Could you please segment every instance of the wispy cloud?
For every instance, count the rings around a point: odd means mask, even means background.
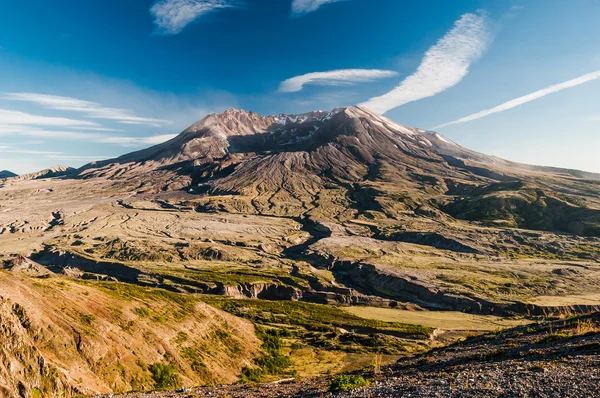
[[[161,0],[154,3],[150,10],[151,15],[153,16],[156,29],[155,33],[165,35],[175,35],[180,33],[189,24],[204,14],[221,9],[236,7],[238,1],[226,0]]]
[[[23,155],[30,155],[34,156],[36,160],[45,159],[53,162],[56,161],[69,161],[86,162],[97,161],[115,158],[115,155],[89,155],[85,156],[79,155],[71,155],[58,151],[46,151],[26,149],[22,147],[8,146],[0,146],[0,152],[3,158],[10,158],[15,154],[17,159]]]
[[[79,161],[96,161],[110,159],[117,157],[118,156],[110,155],[88,156],[67,155],[61,154],[51,154],[45,157],[48,159],[56,160]]]
[[[169,140],[178,135],[170,134],[137,137],[131,136],[117,136],[100,133],[72,131],[62,131],[38,129],[26,126],[14,127],[0,126],[0,135],[17,135],[27,137],[43,138],[48,139],[75,141],[82,141],[90,143],[113,144],[128,147],[150,145],[158,144]]]
[[[90,118],[96,119],[113,120],[123,124],[147,125],[152,126],[159,127],[170,123],[170,121],[161,119],[141,117],[136,115],[132,110],[115,108],[110,108],[104,107],[95,102],[83,100],[75,98],[35,93],[6,93],[2,98],[7,100],[22,101],[36,104],[48,109],[83,113]]]
[[[488,20],[485,13],[465,13],[459,20],[455,22],[454,26],[448,33],[426,52],[424,57],[416,72],[405,79],[393,90],[381,96],[372,98],[360,105],[382,114],[402,105],[438,94],[457,84],[468,74],[471,64],[479,58],[487,48],[491,41],[492,36],[490,32]]]
[[[18,147],[6,146],[0,146],[0,153],[22,154],[41,155],[57,155],[62,154],[62,152],[48,151],[44,151],[24,149]]]
[[[14,128],[14,126],[45,126],[52,127],[75,128],[90,130],[105,130],[102,126],[96,123],[88,121],[78,120],[60,117],[51,117],[36,115],[24,112],[4,109],[0,109],[0,130],[3,128]]]
[[[305,85],[342,86],[353,85],[359,83],[368,82],[391,77],[398,75],[395,71],[384,70],[356,69],[346,69],[342,70],[336,70],[324,72],[315,72],[293,77],[282,82],[279,87],[279,92],[300,92]]]
[[[492,108],[478,112],[451,122],[446,123],[435,127],[436,129],[451,125],[468,122],[474,120],[511,109],[535,100],[563,90],[581,85],[594,80],[600,79],[600,70],[598,70],[565,82],[549,86],[543,89],[537,91],[514,99]]]
[[[153,145],[162,143],[167,141],[177,136],[177,134],[164,134],[166,135],[161,135],[142,137],[129,137],[125,136],[105,137],[98,140],[98,142],[110,144],[117,144],[125,146],[148,145]]]
[[[292,5],[292,16],[299,16],[315,11],[320,7],[325,4],[337,2],[345,0],[293,0]]]

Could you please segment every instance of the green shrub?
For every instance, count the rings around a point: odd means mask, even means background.
[[[155,388],[161,390],[174,389],[180,386],[181,380],[179,376],[176,372],[175,366],[171,364],[165,364],[158,362],[151,365],[150,370],[152,374],[152,378],[155,383]]]
[[[150,313],[148,309],[143,307],[141,307],[134,309],[134,311],[139,317],[147,317],[151,314]]]
[[[83,324],[87,325],[91,325],[95,319],[95,318],[93,315],[81,313],[78,315],[80,316],[80,320]]]
[[[558,340],[565,339],[571,337],[567,334],[563,333],[552,333],[534,342],[534,344],[542,344]]]
[[[257,367],[255,368],[243,367],[241,375],[241,382],[259,382],[263,380],[264,376],[269,375],[276,375],[281,373],[291,366],[291,360],[286,356],[282,355],[280,351],[283,346],[283,342],[280,337],[282,331],[274,329],[257,329],[256,334],[263,342],[262,346],[263,354],[255,359],[254,362]],[[287,334],[287,331],[282,333]]]
[[[361,376],[349,375],[340,375],[330,382],[329,387],[329,391],[334,392],[347,391],[366,386],[370,385],[370,382]]]
[[[188,340],[188,334],[182,331],[178,333],[177,336],[174,341],[175,341],[175,343],[179,345],[183,343]]]

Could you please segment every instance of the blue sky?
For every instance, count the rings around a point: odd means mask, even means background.
[[[600,172],[600,44],[600,1],[591,0],[422,0],[126,0],[31,0],[4,2],[0,16],[0,168],[24,173],[59,164],[76,166],[136,150],[165,140],[209,113],[235,107],[266,114],[293,113],[358,104],[365,105],[404,125],[437,130],[468,148],[517,161]]]

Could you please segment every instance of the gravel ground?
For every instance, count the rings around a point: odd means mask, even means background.
[[[194,389],[181,392],[142,394],[128,394],[127,398],[166,398],[217,397],[221,398],[306,397],[512,397],[574,397],[600,397],[600,329],[593,326],[600,325],[600,313],[577,320],[549,322],[531,327],[518,327],[502,333],[479,337],[406,360],[393,366],[382,369],[380,375],[364,372],[363,376],[374,381],[371,386],[336,394],[326,392],[330,378],[318,378],[274,384],[224,386]]]

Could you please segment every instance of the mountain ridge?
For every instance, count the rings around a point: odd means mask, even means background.
[[[135,185],[137,192],[154,193],[184,190],[197,196],[206,208],[237,212],[294,216],[314,216],[337,219],[350,217],[349,211],[360,214],[380,214],[395,220],[407,212],[416,214],[422,212],[438,218],[459,218],[483,223],[582,233],[600,235],[600,206],[589,192],[597,192],[600,175],[564,169],[524,165],[469,150],[438,133],[404,126],[357,105],[328,112],[321,111],[298,115],[261,116],[257,113],[230,109],[223,113],[209,115],[167,142],[113,159],[90,164],[77,171],[78,178],[103,178]]]
[[[223,141],[235,136],[249,136],[267,133],[275,133],[279,130],[294,126],[305,128],[309,125],[317,127],[341,112],[348,112],[355,118],[364,117],[388,124],[406,132],[416,133],[422,137],[424,143],[432,143],[439,155],[455,157],[465,160],[533,171],[540,171],[569,174],[576,177],[600,180],[600,174],[586,171],[549,166],[530,165],[511,161],[473,151],[463,147],[437,132],[404,126],[358,106],[338,108],[331,111],[317,111],[299,114],[285,114],[262,116],[254,112],[235,109],[231,108],[220,114],[211,114],[193,124],[176,137],[166,142],[112,159],[91,163],[80,168],[79,172],[95,168],[100,168],[112,163],[123,163],[154,160],[158,157],[163,158],[158,162],[161,166],[187,160],[224,155],[229,145]],[[182,147],[189,141],[211,138],[219,142],[218,144],[208,147],[202,145]],[[173,152],[173,144],[181,145],[178,151]],[[306,135],[299,138],[306,139]]]
[[[0,173],[0,179],[3,179],[10,178],[18,176],[17,174],[12,172],[8,170],[1,170]]]
[[[24,174],[18,176],[14,176],[12,180],[17,181],[35,180],[39,179],[61,177],[66,176],[75,173],[76,169],[68,166],[62,165],[58,165],[36,172]]]

